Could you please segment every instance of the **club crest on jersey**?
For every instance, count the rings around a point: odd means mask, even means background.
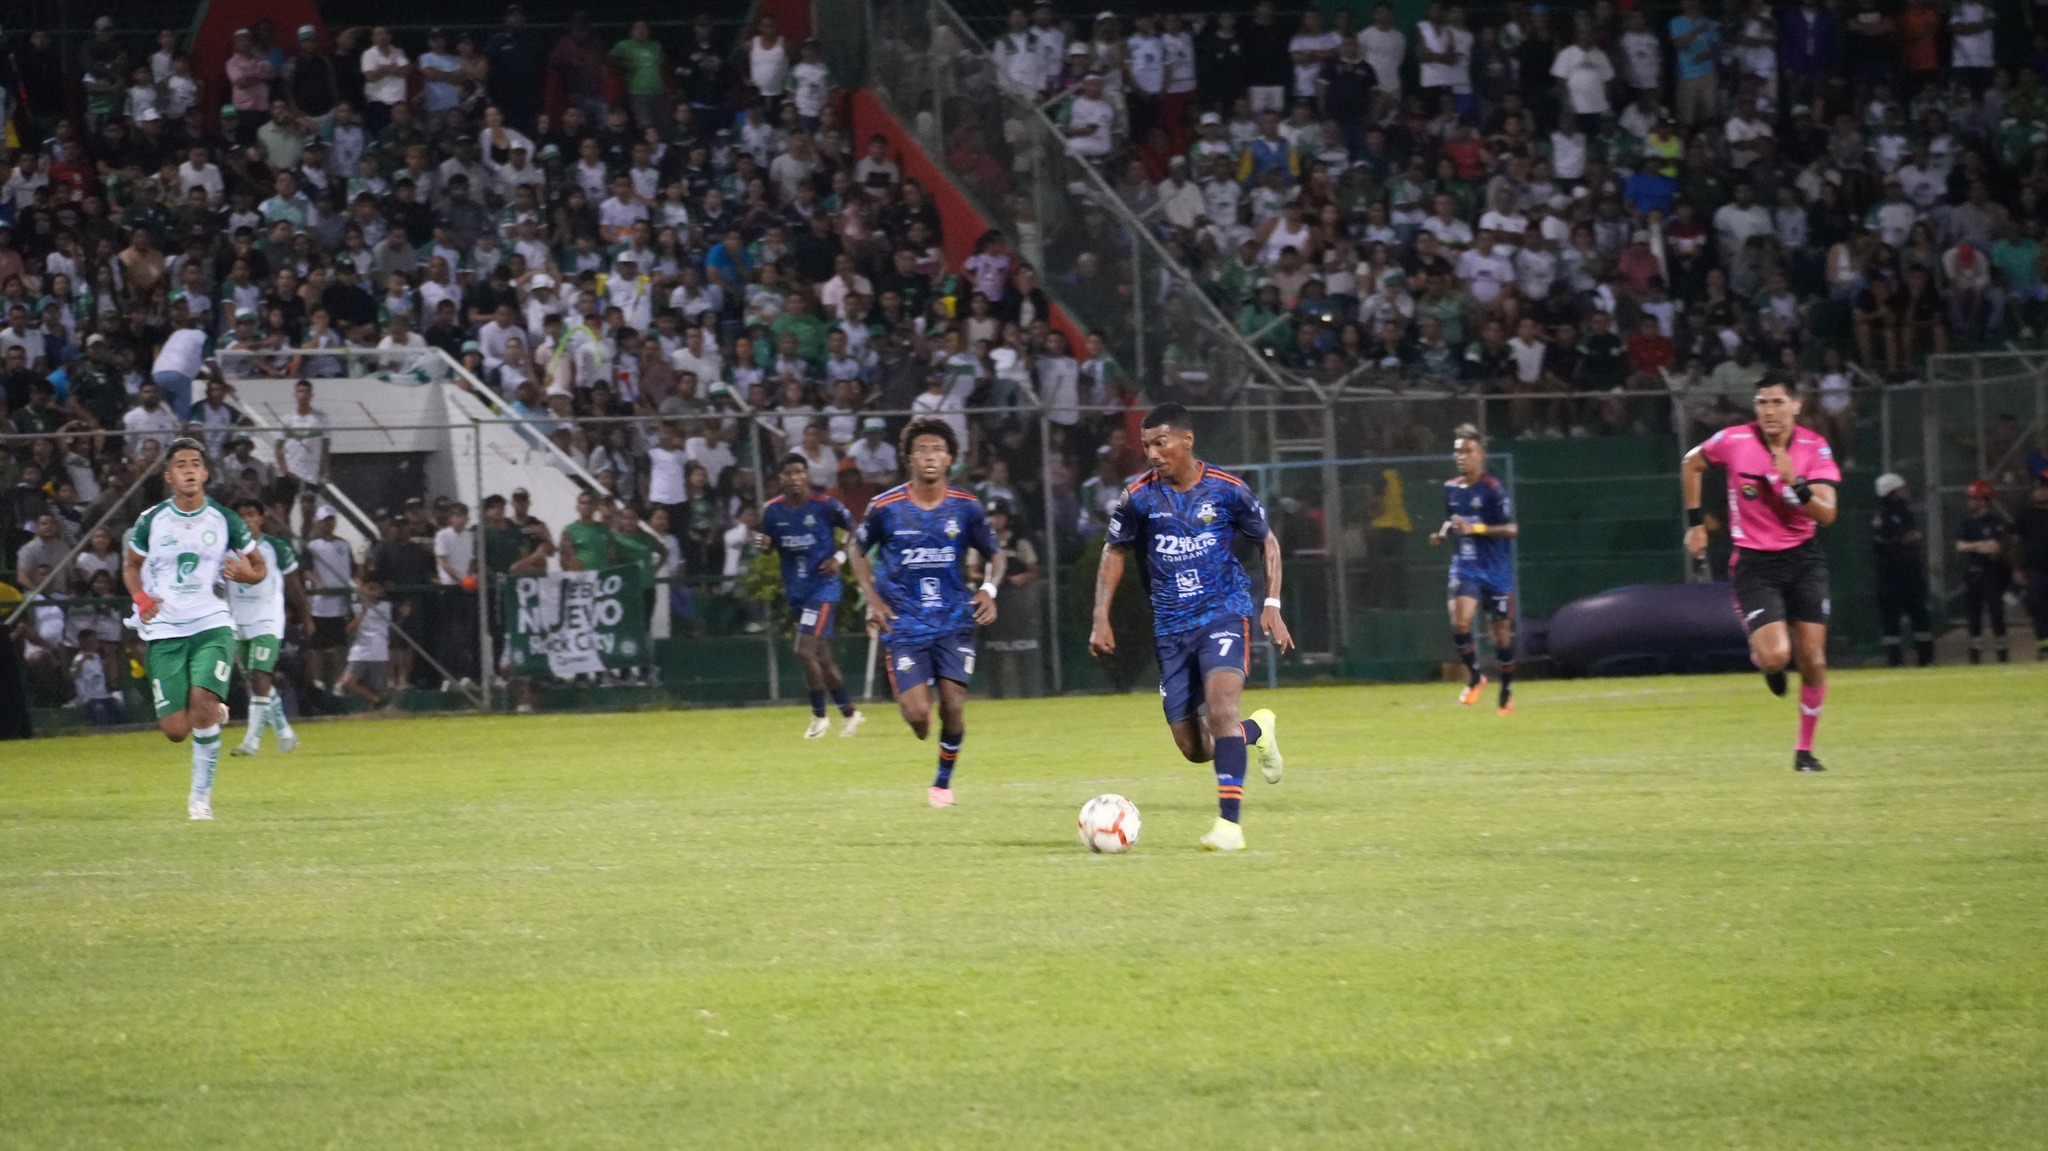
[[[945,535],[949,538],[955,538],[961,533],[956,519],[949,518],[943,530]]]
[[[803,524],[806,528],[815,526],[815,516],[811,514],[806,514],[803,519]]]
[[[1759,498],[1760,492],[1756,484],[1749,482],[1744,482],[1739,488],[1742,498],[1752,500]]]
[[[217,533],[213,530],[209,528],[204,531],[201,536],[201,540],[204,545],[210,546],[216,543],[218,538]]]
[[[1199,507],[1195,517],[1206,525],[1212,523],[1218,518],[1213,503],[1204,501]]]

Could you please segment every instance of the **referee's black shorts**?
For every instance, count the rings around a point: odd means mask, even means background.
[[[1816,540],[1811,538],[1782,551],[1762,551],[1739,547],[1731,564],[1734,595],[1747,633],[1753,634],[1764,625],[1777,622],[1828,623],[1831,608],[1828,570],[1825,557]]]

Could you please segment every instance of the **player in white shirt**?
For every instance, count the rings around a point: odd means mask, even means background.
[[[236,661],[248,678],[249,698],[248,722],[243,740],[230,753],[237,757],[257,754],[264,732],[272,727],[278,731],[280,750],[289,753],[299,742],[285,714],[283,697],[273,694],[275,669],[289,615],[299,620],[302,631],[310,634],[311,624],[296,550],[287,537],[265,534],[265,507],[260,499],[248,497],[235,501],[234,511],[240,516],[265,564],[265,577],[254,584],[231,584],[228,588],[229,611],[235,625]]]
[[[268,569],[243,520],[207,497],[208,461],[201,442],[182,437],[168,445],[162,476],[172,496],[143,513],[130,533],[124,554],[123,577],[137,611],[128,622],[148,644],[147,664],[159,729],[174,743],[192,737],[192,770],[187,817],[196,820],[213,819],[210,799],[218,758],[235,634],[224,583],[254,584],[264,580]]]

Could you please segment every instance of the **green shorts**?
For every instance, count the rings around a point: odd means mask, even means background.
[[[235,653],[237,665],[247,672],[274,673],[281,649],[281,638],[274,635],[261,635],[237,641]]]
[[[222,700],[226,699],[235,642],[231,628],[221,627],[190,636],[161,639],[149,642],[147,661],[156,715],[161,719],[186,708],[191,688],[204,689]]]

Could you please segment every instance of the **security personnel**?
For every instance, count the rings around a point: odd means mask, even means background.
[[[1886,473],[1877,478],[1874,488],[1880,502],[1870,521],[1883,644],[1891,667],[1904,666],[1903,642],[1898,628],[1901,616],[1911,620],[1919,667],[1933,663],[1934,647],[1928,608],[1928,589],[1921,534],[1911,507],[1905,478],[1895,473]]]
[[[2006,514],[1996,505],[1994,485],[1979,478],[1965,489],[1971,513],[1958,524],[1955,551],[1963,556],[1964,573],[1963,609],[1969,636],[1969,663],[1981,664],[1984,622],[1988,616],[1998,662],[2009,662],[2004,596],[2010,573],[2007,552],[2010,535]]]

